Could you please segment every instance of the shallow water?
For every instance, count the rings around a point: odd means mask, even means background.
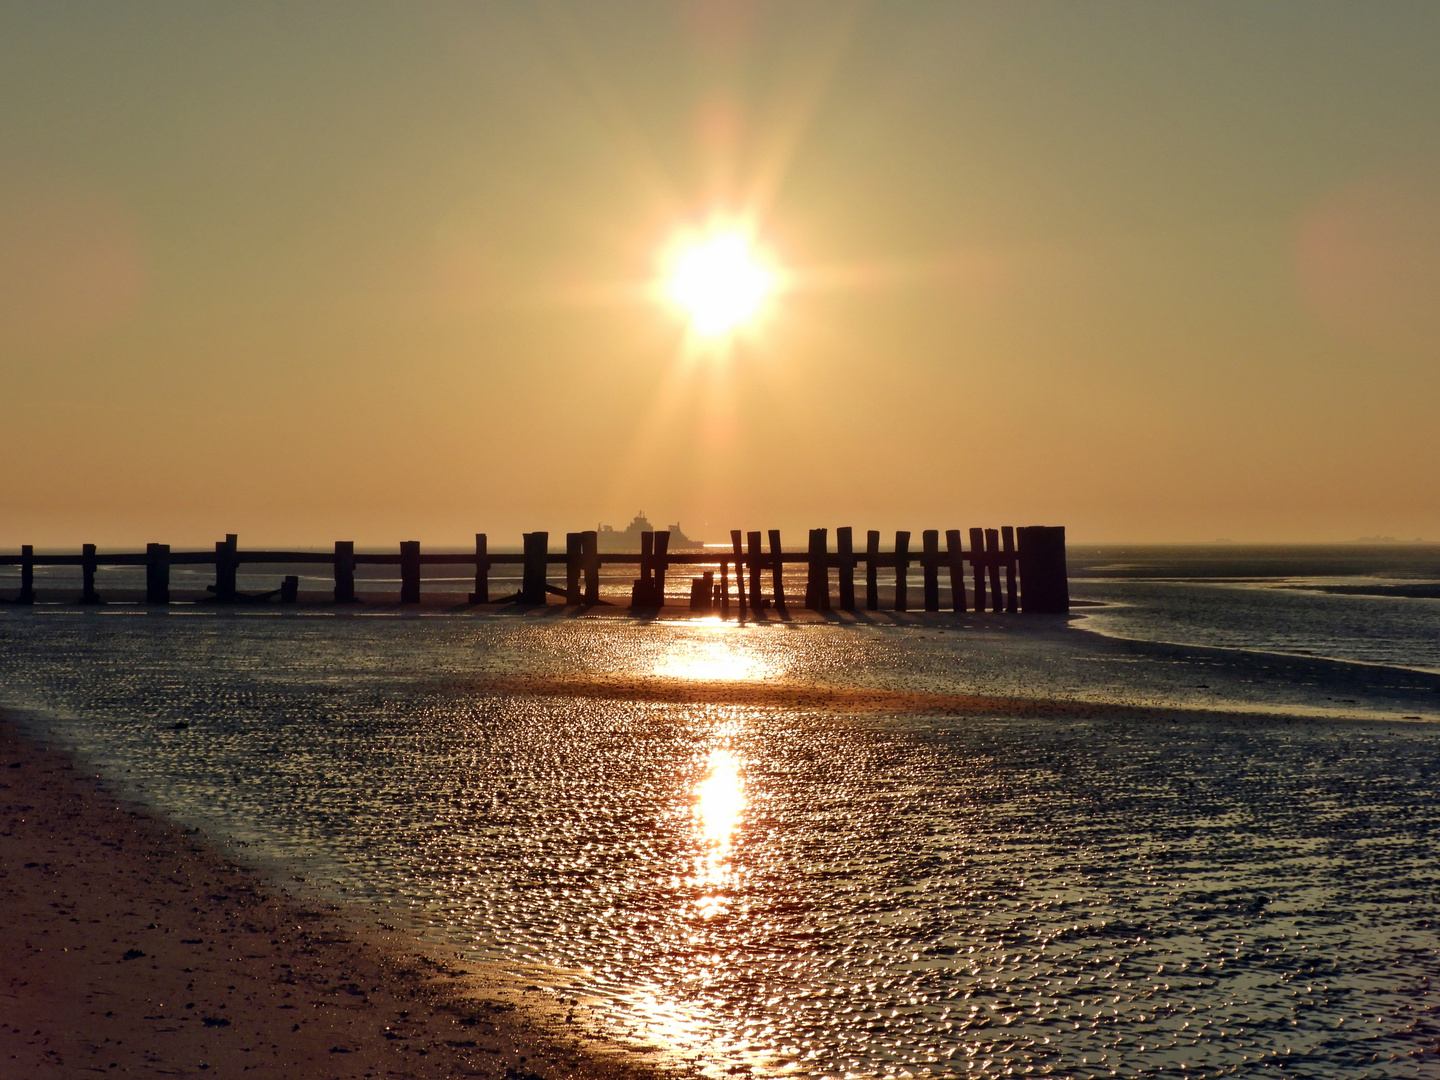
[[[0,698],[36,718],[171,816],[239,842],[249,858],[299,871],[315,888],[401,912],[432,934],[588,1005],[609,1030],[711,1074],[1173,1076],[1245,1075],[1264,1067],[1312,1077],[1427,1075],[1438,1036],[1428,984],[1436,965],[1436,810],[1431,779],[1440,767],[1440,729],[1428,724],[1217,718],[1177,711],[1172,719],[1047,719],[856,716],[722,704],[692,705],[512,696],[477,689],[487,675],[581,671],[920,689],[1389,716],[1440,702],[1440,676],[1114,642],[1052,624],[990,618],[955,627],[724,627],[711,623],[502,618],[390,618],[40,610],[0,615]]]

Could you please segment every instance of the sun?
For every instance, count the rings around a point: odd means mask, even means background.
[[[675,258],[668,277],[667,290],[670,299],[686,312],[695,331],[704,337],[715,337],[726,334],[754,318],[775,288],[775,275],[755,254],[746,238],[738,233],[722,233],[691,242],[681,248]]]

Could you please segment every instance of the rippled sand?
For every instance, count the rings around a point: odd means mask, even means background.
[[[826,1075],[1212,1076],[1275,1073],[1319,1077],[1432,1075],[1438,1036],[1428,982],[1435,966],[1437,729],[1399,718],[1433,709],[1440,678],[1296,659],[1248,658],[1100,640],[1062,628],[996,620],[993,629],[777,627],[601,620],[83,616],[0,619],[5,694],[176,818],[236,839],[253,860],[302,872],[314,887],[402,912],[428,933],[544,984],[616,1033],[702,1071]]]

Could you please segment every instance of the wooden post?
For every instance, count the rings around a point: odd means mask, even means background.
[[[147,558],[146,569],[147,573],[146,604],[168,604],[170,600],[169,589],[170,567],[170,546],[165,544],[152,543],[147,545]]]
[[[928,612],[936,612],[940,611],[939,592],[939,559],[938,530],[930,529],[922,532],[923,558],[923,585],[924,609]]]
[[[470,604],[486,604],[490,603],[488,588],[488,576],[491,563],[488,557],[488,535],[478,532],[475,536],[475,566],[474,589],[468,598]]]
[[[294,604],[298,602],[298,593],[299,577],[295,575],[287,575],[282,580],[279,602],[283,604]]]
[[[1005,557],[1006,583],[1006,599],[1005,610],[1010,613],[1018,612],[1018,597],[1016,559],[1015,536],[1013,526],[1003,526],[1001,531],[1002,537],[1002,546]]]
[[[749,568],[749,603],[751,612],[759,614],[764,608],[765,604],[760,584],[761,576],[761,533],[757,531],[749,531],[746,536],[748,550]]]
[[[655,606],[652,566],[655,534],[651,531],[641,531],[640,576],[632,584],[631,608],[650,608]]]
[[[19,594],[15,600],[15,604],[29,605],[33,604],[35,599],[34,590],[34,545],[23,545],[21,549],[21,585]]]
[[[958,613],[967,610],[965,591],[963,554],[960,529],[946,530],[946,541],[950,582],[952,594],[952,609]]]
[[[969,536],[971,548],[970,555],[972,570],[974,610],[983,613],[986,609],[985,562],[983,530],[979,528],[969,528]]]
[[[238,595],[237,584],[238,561],[235,557],[238,549],[238,538],[236,534],[227,534],[225,540],[215,544],[215,571],[216,577],[214,590],[216,602],[227,603],[235,603]]]
[[[665,603],[665,580],[668,567],[668,561],[667,557],[670,534],[667,530],[656,530],[654,536],[654,573],[653,577],[655,593],[655,605],[662,608]]]
[[[838,527],[836,531],[837,537],[839,606],[842,611],[854,612],[855,608],[855,598],[853,536],[851,527]]]
[[[336,541],[334,547],[334,600],[336,604],[356,602],[355,585],[355,571],[356,565],[353,541]]]
[[[80,603],[87,605],[100,605],[103,601],[96,590],[97,548],[95,544],[83,544],[82,549],[82,595]]]
[[[809,538],[807,587],[805,605],[807,609],[824,612],[831,610],[829,591],[828,560],[828,529],[810,529]]]
[[[908,570],[909,560],[908,555],[910,535],[909,531],[897,531],[895,543],[895,597],[894,610],[901,612],[908,611]]]
[[[1027,613],[1068,613],[1069,600],[1064,527],[1031,526],[1018,528],[1018,554],[1021,597],[1021,610]]]
[[[582,534],[578,532],[566,533],[566,574],[565,597],[567,605],[579,605],[581,601],[580,585],[582,566]]]
[[[987,557],[991,599],[991,611],[998,612],[1003,611],[1003,602],[1001,590],[1001,560],[999,531],[995,529],[986,529],[984,533]]]
[[[780,530],[771,529],[768,533],[772,567],[772,577],[775,607],[779,610],[783,610],[786,604],[783,581],[783,565],[781,535]]]
[[[714,605],[714,571],[705,571],[702,576],[691,579],[690,603],[689,607],[692,612],[709,613]]]
[[[537,605],[546,603],[546,558],[548,551],[548,532],[523,533],[524,555],[520,603]]]
[[[420,543],[416,541],[407,541],[400,544],[400,561],[401,583],[400,603],[418,603],[420,599]]]
[[[598,533],[595,529],[582,532],[582,559],[584,571],[584,603],[590,605],[599,604],[599,578],[600,564],[598,548]]]
[[[747,609],[745,579],[745,566],[742,549],[742,535],[741,530],[731,530],[732,550],[735,557],[737,608],[737,613],[739,617],[743,618]]]
[[[880,533],[876,530],[868,530],[867,535],[866,606],[866,610],[873,611],[878,610],[878,561],[880,538]]]

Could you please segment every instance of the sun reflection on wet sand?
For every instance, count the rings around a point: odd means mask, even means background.
[[[734,625],[717,620],[699,620],[690,626],[698,632],[672,642],[669,649],[654,666],[653,673],[660,676],[693,681],[756,681],[777,673],[774,662],[759,655],[754,642]]]
[[[715,748],[709,752],[706,775],[697,787],[693,813],[699,828],[702,847],[693,881],[699,893],[695,901],[696,911],[704,920],[725,913],[729,906],[736,877],[731,861],[734,831],[741,818],[745,805],[744,785],[740,773],[740,759],[731,749]]]

